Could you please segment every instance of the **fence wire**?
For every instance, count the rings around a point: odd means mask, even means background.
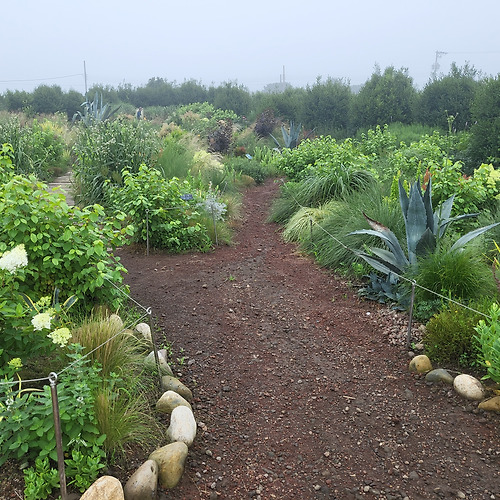
[[[491,320],[492,319],[489,315],[470,307],[451,298],[443,295],[421,285],[417,282],[395,272],[391,273],[398,278],[411,284],[431,294],[465,309],[467,309],[484,317]],[[316,226],[342,247],[356,255],[356,251],[347,246],[347,245],[329,232],[316,221],[309,217],[310,226]],[[289,192],[290,196],[301,209],[307,208],[298,201],[293,194]],[[284,187],[286,187],[285,181],[281,180]]]

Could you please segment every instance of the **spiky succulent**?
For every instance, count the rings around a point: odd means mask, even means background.
[[[474,217],[479,214],[464,214],[454,217],[450,217],[453,205],[454,195],[447,199],[437,210],[433,212],[431,194],[431,180],[423,194],[419,180],[412,184],[408,196],[400,178],[399,183],[399,199],[405,223],[406,233],[407,255],[403,250],[401,245],[394,233],[384,225],[363,214],[372,229],[354,231],[349,234],[365,234],[379,237],[386,245],[388,249],[374,247],[369,249],[369,253],[362,251],[356,251],[357,255],[362,258],[375,269],[385,274],[394,273],[401,276],[409,267],[417,266],[418,258],[434,251],[451,223],[465,218]],[[463,248],[469,241],[499,224],[499,222],[472,231],[461,237],[451,246],[450,251],[457,251]]]

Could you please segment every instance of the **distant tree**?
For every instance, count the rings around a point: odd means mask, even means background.
[[[492,162],[496,168],[500,168],[500,74],[495,78],[487,79],[478,89],[472,107],[472,116],[473,124],[471,129],[471,133],[469,147],[469,156],[474,163],[478,166],[484,162]]]
[[[314,128],[323,133],[332,133],[333,131],[346,130],[348,125],[351,98],[352,94],[348,83],[342,80],[329,78],[323,83],[320,76],[312,87],[307,86],[305,94],[301,113],[299,119],[306,128],[312,129]]]
[[[64,107],[61,111],[65,112],[70,121],[77,112],[82,110],[81,104],[85,101],[85,97],[80,93],[74,90],[69,90],[63,97]]]
[[[6,109],[11,112],[19,112],[24,110],[30,107],[32,102],[32,94],[25,91],[21,91],[17,90],[13,91],[7,90],[4,97],[5,99]]]
[[[262,112],[267,109],[272,109],[276,117],[284,121],[300,121],[300,117],[302,114],[302,109],[304,104],[305,90],[301,88],[287,88],[284,92],[278,93],[270,93],[258,92],[253,97],[253,108],[257,114]]]
[[[480,84],[476,79],[479,73],[467,64],[463,68],[459,68],[453,63],[449,74],[438,79],[429,81],[418,98],[418,104],[415,109],[415,119],[425,125],[436,126],[446,130],[448,126],[448,117],[453,116],[453,127],[457,130],[464,130],[470,127],[472,123],[472,114],[471,109],[475,94]]]
[[[251,109],[251,100],[249,92],[247,88],[234,82],[224,82],[223,84],[217,87],[209,87],[209,101],[216,108],[228,110],[231,110],[240,116],[247,116]]]
[[[118,104],[120,101],[117,92],[115,88],[109,85],[96,84],[92,86],[92,87],[88,89],[86,98],[92,100],[96,94],[102,96],[103,102]]]
[[[55,85],[51,86],[45,85],[40,85],[33,91],[32,98],[32,111],[36,114],[52,114],[64,110],[65,106],[64,97],[61,87]]]
[[[184,81],[180,86],[176,87],[176,104],[185,105],[200,102],[200,103],[208,101],[208,92],[207,88],[200,83],[192,79]]]
[[[116,92],[117,94],[118,100],[123,103],[127,103],[128,104],[133,103],[133,98],[135,91],[131,84],[129,83],[122,83],[124,84],[119,84]]]
[[[358,94],[353,98],[351,118],[351,123],[354,130],[397,122],[408,124],[413,121],[413,110],[416,94],[412,78],[408,75],[408,71],[405,67],[398,70],[391,66],[386,68],[382,75],[377,67],[370,79],[362,86]]]

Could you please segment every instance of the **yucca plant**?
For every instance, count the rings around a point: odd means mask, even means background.
[[[431,180],[423,194],[419,179],[411,185],[409,196],[406,192],[400,178],[399,183],[399,193],[400,203],[405,222],[406,232],[407,256],[403,250],[401,245],[394,233],[387,227],[364,214],[365,218],[372,229],[352,231],[351,235],[360,234],[377,236],[387,245],[388,249],[373,247],[369,248],[369,253],[362,251],[356,251],[357,255],[363,259],[375,269],[385,274],[394,273],[401,276],[409,267],[418,267],[418,258],[435,251],[440,241],[451,223],[465,218],[477,216],[479,214],[464,214],[454,217],[450,217],[453,205],[454,195],[447,199],[437,210],[433,212],[431,196]],[[488,230],[500,224],[499,222],[471,231],[457,240],[450,248],[450,252],[459,251],[471,240]]]

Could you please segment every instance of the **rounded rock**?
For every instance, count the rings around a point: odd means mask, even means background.
[[[477,401],[484,399],[485,395],[485,391],[483,386],[479,380],[472,376],[467,374],[461,374],[456,376],[453,383],[453,387],[458,394],[467,399]]]
[[[433,369],[431,362],[426,355],[416,355],[410,362],[409,367],[409,371],[413,373],[427,373]]]

